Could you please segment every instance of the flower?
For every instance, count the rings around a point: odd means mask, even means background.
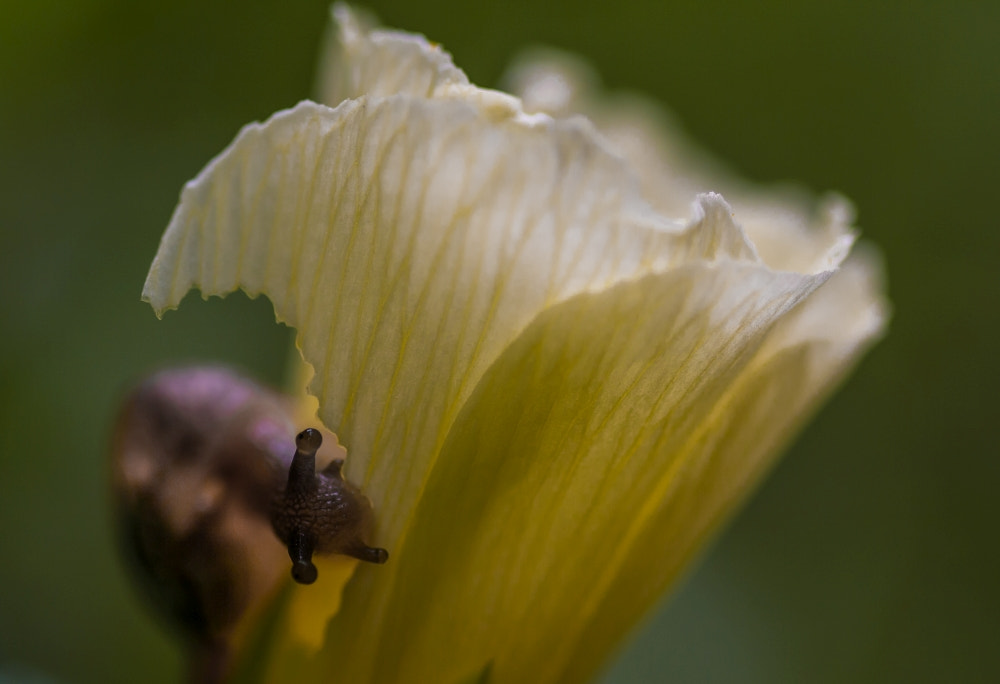
[[[278,319],[296,328],[298,348],[315,372],[308,391],[319,399],[319,417],[348,450],[345,476],[371,498],[376,518],[374,542],[390,551],[386,566],[358,566],[345,586],[320,581],[286,606],[285,625],[308,618],[326,630],[313,645],[296,629],[277,631],[266,655],[267,677],[294,670],[297,682],[474,681],[578,681],[590,676],[760,478],[798,427],[882,330],[887,312],[870,252],[847,258],[854,239],[844,202],[834,203],[816,223],[800,209],[734,183],[732,207],[716,193],[715,178],[686,170],[656,153],[672,140],[627,106],[592,107],[593,120],[563,115],[590,98],[565,67],[537,61],[513,78],[528,100],[471,85],[446,52],[416,35],[371,29],[345,6],[334,7],[337,32],[323,65],[322,104],[307,102],[243,129],[232,144],[186,186],[149,273],[143,295],[160,314],[197,286],[206,297],[242,290],[271,299]],[[671,218],[692,200],[690,220]]]

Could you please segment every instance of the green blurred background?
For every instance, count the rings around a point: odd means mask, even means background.
[[[1000,236],[993,207],[1000,167],[1000,2],[663,2],[551,2],[513,0],[493,5],[458,2],[375,2],[370,5],[386,24],[424,33],[445,45],[476,83],[491,85],[522,46],[545,43],[585,55],[612,87],[648,92],[671,106],[692,136],[756,181],[798,179],[814,190],[837,189],[856,201],[864,234],[886,254],[895,313],[890,333],[802,436],[774,474],[682,587],[648,622],[609,670],[605,682],[1000,682],[1000,582],[997,417]],[[172,360],[225,359],[278,382],[289,339],[264,300],[195,301],[160,322],[139,299],[141,283],[182,185],[230,141],[240,127],[309,96],[327,0],[217,2],[96,0],[0,2],[0,679],[34,673],[61,682],[177,682],[182,664],[170,641],[136,602],[117,561],[110,533],[104,450],[116,400],[128,380]]]

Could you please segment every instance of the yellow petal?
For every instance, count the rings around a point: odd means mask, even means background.
[[[713,470],[700,443],[722,425],[726,395],[751,364],[775,323],[829,275],[778,274],[754,264],[723,262],[715,264],[693,263],[592,294],[582,295],[548,309],[506,350],[481,381],[450,432],[399,557],[406,561],[352,586],[323,653],[324,663],[340,662],[347,681],[451,681],[492,660],[492,682],[577,681],[605,657],[626,626],[632,624],[694,549],[688,528],[731,501],[724,494],[756,467],[755,459],[734,462],[729,469]],[[699,490],[707,508],[676,530],[661,524],[689,512],[688,488]],[[586,654],[578,647],[602,621],[613,621],[613,637],[589,644]],[[620,583],[636,558],[644,559],[638,583]],[[630,600],[609,611],[606,600],[612,591],[628,593]],[[774,405],[766,408],[769,415],[798,409]],[[735,442],[732,446],[754,452],[758,444]]]
[[[504,79],[514,94],[523,97],[526,110],[561,116],[581,114],[591,119],[611,146],[627,159],[640,179],[642,194],[656,210],[667,216],[684,216],[691,196],[710,190],[723,194],[734,208],[736,221],[743,227],[764,262],[775,269],[814,273],[835,267],[850,249],[855,237],[851,224],[855,215],[849,201],[835,194],[826,195],[817,207],[809,194],[789,185],[761,188],[743,180],[686,138],[677,122],[661,104],[637,94],[609,94],[601,92],[598,78],[580,59],[552,50],[534,50],[523,55],[511,68]]]
[[[450,55],[439,46],[430,44],[423,37],[403,32],[373,28],[374,21],[345,5],[337,3],[331,10],[332,21],[325,47],[322,52],[318,84],[318,100],[333,107],[346,99],[364,95],[384,97],[395,93],[430,98],[449,86],[468,85],[468,80],[464,73],[454,65]]]
[[[777,322],[755,355],[740,372],[673,458],[685,461],[675,481],[651,501],[649,515],[606,593],[593,603],[584,628],[564,647],[573,652],[559,681],[580,681],[604,663],[607,648],[623,635],[675,581],[713,533],[743,501],[805,421],[859,359],[860,355],[883,334],[889,308],[878,295],[881,285],[874,275],[880,270],[873,254],[858,254],[804,301]]]
[[[208,297],[242,288],[251,295],[267,292],[280,319],[299,329],[303,357],[319,370],[310,390],[320,399],[320,416],[348,449],[347,477],[364,488],[378,510],[377,542],[393,552],[454,417],[486,368],[542,308],[578,293],[694,258],[756,259],[739,230],[728,219],[729,208],[717,197],[704,197],[698,218],[686,229],[657,218],[635,195],[627,169],[579,122],[497,120],[471,103],[457,100],[431,101],[396,96],[382,100],[350,100],[334,110],[306,102],[266,123],[245,127],[234,144],[186,187],[150,272],[143,295],[160,311],[173,306],[195,285]]]

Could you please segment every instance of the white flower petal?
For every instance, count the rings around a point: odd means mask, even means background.
[[[872,255],[862,253],[853,256],[831,278],[775,324],[751,360],[736,375],[683,447],[683,454],[674,454],[685,463],[656,504],[650,507],[642,529],[619,566],[615,581],[593,604],[585,624],[569,648],[575,655],[568,663],[561,681],[577,681],[588,678],[605,661],[603,650],[620,638],[648,611],[652,601],[669,589],[719,526],[729,519],[802,425],[884,331],[889,307],[876,293],[883,288],[872,276],[880,270]]]
[[[198,286],[205,296],[226,294],[240,287],[253,296],[267,292],[279,318],[302,331],[299,340],[304,358],[318,369],[310,390],[320,399],[321,416],[349,450],[347,473],[372,499],[379,514],[378,543],[393,551],[453,419],[487,367],[540,310],[577,293],[604,288],[623,279],[669,268],[690,259],[755,259],[720,198],[707,195],[702,201],[704,216],[685,229],[657,218],[636,196],[627,168],[604,150],[587,125],[548,120],[532,125],[515,118],[497,121],[466,100],[426,100],[397,96],[381,100],[350,100],[335,110],[306,102],[263,125],[247,126],[231,147],[186,188],[150,272],[143,295],[160,311],[175,306],[191,287]]]
[[[628,160],[640,179],[642,196],[658,211],[667,216],[683,216],[691,196],[708,191],[721,192],[734,207],[736,222],[743,227],[764,263],[777,270],[816,273],[832,268],[847,254],[855,236],[851,226],[853,211],[847,200],[830,195],[816,210],[803,192],[787,187],[760,189],[741,180],[704,151],[689,143],[672,116],[659,104],[639,95],[618,95],[611,97],[599,92],[599,79],[579,60],[557,51],[533,51],[520,58],[504,78],[514,94],[523,96],[525,109],[564,117],[579,113],[589,117],[614,148]]]
[[[346,99],[351,99],[366,95],[380,97],[396,94],[406,94],[429,99],[449,86],[469,85],[466,75],[454,65],[451,56],[437,45],[430,44],[423,36],[403,32],[373,28],[369,20],[344,4],[333,5],[331,30],[322,53],[319,82],[319,101],[333,107]]]
[[[729,416],[727,400],[731,387],[756,363],[756,354],[776,323],[829,276],[776,273],[760,265],[743,262],[693,263],[563,302],[544,311],[489,369],[452,428],[400,553],[407,561],[353,584],[335,621],[322,656],[327,664],[337,662],[346,681],[452,681],[493,661],[493,682],[580,681],[590,674],[627,627],[634,623],[691,554],[698,538],[684,526],[662,526],[690,513],[690,529],[704,531],[701,517],[712,519],[731,502],[724,494],[745,482],[765,454],[715,470],[706,439],[716,448],[756,453],[756,442],[730,441],[713,431]],[[602,622],[613,625],[616,637],[578,648]],[[757,412],[773,417],[776,412],[798,415],[799,408],[768,405]],[[619,577],[641,559],[643,572],[623,585]],[[616,605],[606,600],[611,593],[629,594]],[[701,494],[694,502],[684,494],[693,487]]]

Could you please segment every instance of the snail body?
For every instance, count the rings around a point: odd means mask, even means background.
[[[195,680],[217,681],[223,651],[241,617],[268,597],[286,570],[285,551],[292,560],[292,577],[306,585],[317,579],[312,554],[343,554],[371,562],[384,563],[388,554],[361,541],[372,531],[372,505],[359,489],[343,479],[340,460],[315,473],[315,457],[323,438],[318,429],[306,429],[296,441],[291,400],[227,369],[218,367],[186,367],[160,371],[140,383],[125,399],[114,428],[111,450],[112,493],[122,546],[148,601],[199,650],[209,654]]]
[[[296,437],[296,451],[290,466],[286,485],[272,508],[271,518],[276,534],[286,545],[293,564],[292,577],[299,583],[310,584],[316,580],[317,571],[311,561],[312,553],[337,553],[380,564],[387,560],[388,554],[384,549],[370,547],[362,541],[358,531],[370,528],[372,512],[370,504],[358,489],[342,478],[343,461],[338,459],[318,473],[315,469],[315,455],[322,443],[322,435],[317,429],[307,428]]]

